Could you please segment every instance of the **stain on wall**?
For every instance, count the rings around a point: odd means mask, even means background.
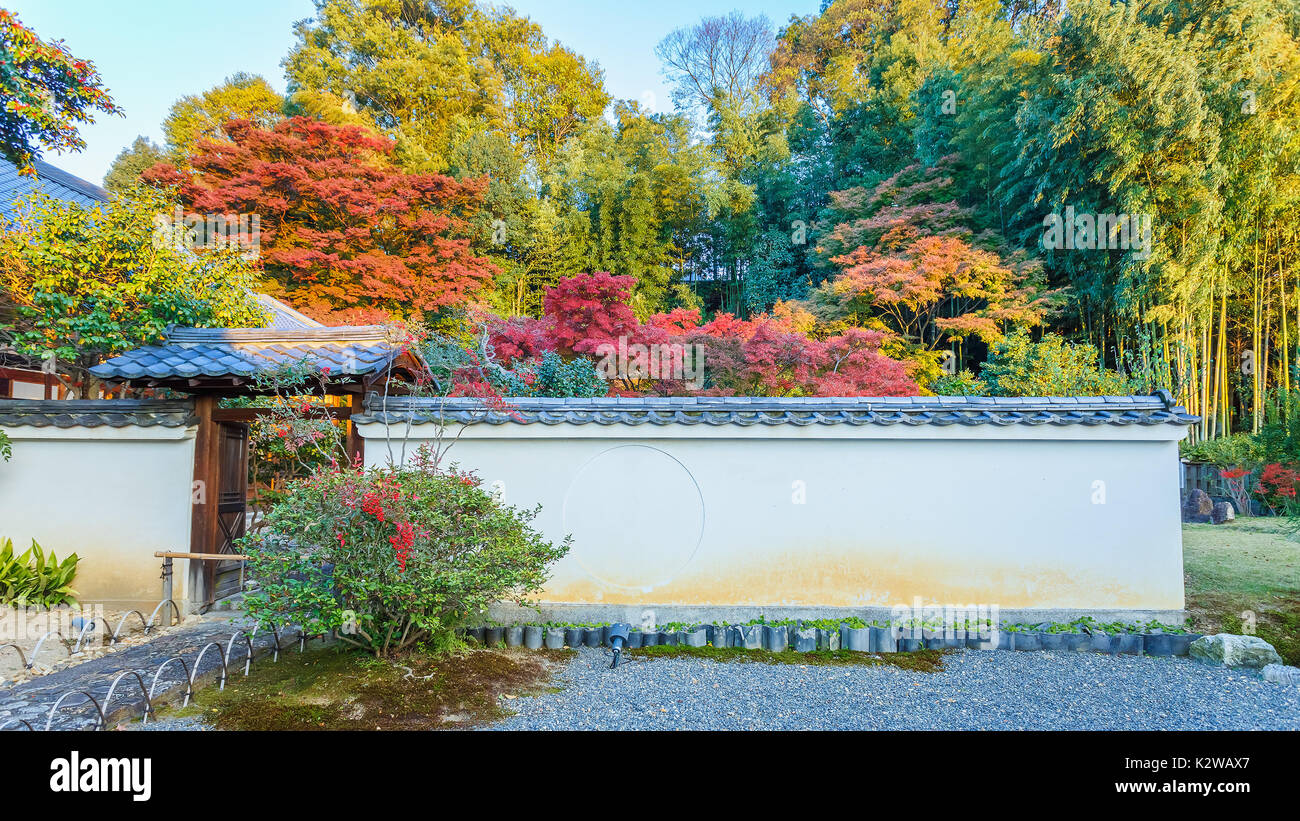
[[[956,567],[948,563],[922,560],[902,554],[871,554],[811,550],[766,556],[754,561],[705,562],[691,567],[666,585],[649,590],[614,586],[595,580],[573,580],[547,587],[539,599],[546,602],[736,606],[790,605],[863,607],[909,604],[918,596],[924,604],[987,604],[1007,608],[1055,608],[1182,609],[1182,590],[1156,584],[1126,583],[1080,568],[1067,569],[1045,563],[1010,565],[973,561]]]

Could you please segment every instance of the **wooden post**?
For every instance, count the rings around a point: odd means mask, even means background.
[[[351,414],[348,422],[347,453],[350,463],[355,463],[364,459],[364,441],[358,432],[356,424],[352,421],[351,416],[361,414],[364,409],[364,394],[351,394],[350,399]]]
[[[192,490],[192,516],[190,553],[210,553],[216,550],[217,513],[219,502],[219,437],[213,413],[218,400],[211,396],[198,396],[195,402],[195,413],[198,423],[195,440],[194,483]],[[209,562],[193,562],[189,563],[188,579],[190,592],[189,601],[195,608],[206,604],[211,591],[212,566]]]
[[[162,601],[172,600],[173,596],[173,559],[170,557],[165,557],[162,566]],[[169,619],[172,617],[169,612]]]

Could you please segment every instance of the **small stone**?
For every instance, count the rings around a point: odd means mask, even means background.
[[[1262,673],[1265,681],[1291,685],[1300,686],[1300,668],[1275,663],[1264,666]]]
[[[1270,664],[1282,664],[1282,659],[1271,644],[1255,636],[1247,636],[1221,633],[1210,636],[1205,636],[1193,642],[1189,648],[1189,655],[1202,661],[1227,667],[1239,667],[1262,668]]]
[[[1213,524],[1222,524],[1235,519],[1235,512],[1231,503],[1225,501],[1214,503],[1210,516],[1210,519]]]

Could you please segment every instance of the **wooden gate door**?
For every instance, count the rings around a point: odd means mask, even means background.
[[[218,482],[215,537],[211,552],[230,554],[239,553],[234,541],[245,535],[246,531],[249,427],[247,423],[232,422],[217,422],[215,426],[219,464],[217,471]],[[208,566],[207,604],[239,591],[243,580],[242,561],[211,561],[204,564]]]

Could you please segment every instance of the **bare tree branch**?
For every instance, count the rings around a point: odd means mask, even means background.
[[[766,16],[747,18],[738,10],[725,16],[705,18],[695,25],[674,30],[657,45],[656,53],[664,65],[663,72],[672,85],[674,101],[679,108],[691,111],[708,111],[720,97],[741,98],[754,89],[760,76],[767,70],[775,42],[772,24]]]

